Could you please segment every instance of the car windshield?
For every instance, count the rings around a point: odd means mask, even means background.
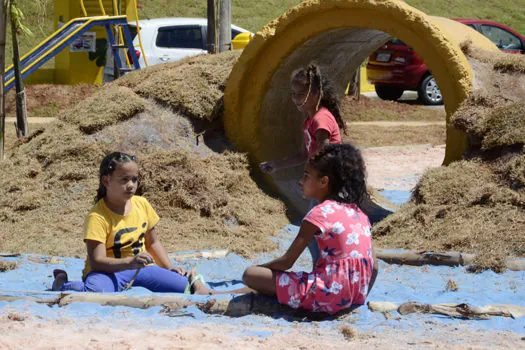
[[[407,46],[404,42],[396,38],[394,38],[390,40],[387,44],[394,45]]]

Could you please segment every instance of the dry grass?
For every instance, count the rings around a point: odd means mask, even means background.
[[[202,55],[163,65],[150,67],[132,75],[128,74],[117,82],[120,85],[128,87],[141,96],[152,99],[194,120],[212,121],[222,114],[222,97],[229,74],[240,53],[236,50],[218,55]]]
[[[413,105],[405,103],[392,101],[385,101],[377,99],[373,99],[363,95],[358,100],[346,95],[341,104],[341,113],[344,119],[349,122],[358,121],[445,121],[446,115],[444,109],[433,109],[425,108],[420,105]]]
[[[482,89],[473,93],[452,118],[453,125],[469,134],[469,149],[465,160],[427,171],[421,179],[414,191],[411,201],[397,212],[374,227],[374,236],[380,245],[425,250],[451,250],[477,254],[472,270],[479,271],[489,268],[498,272],[505,269],[504,258],[510,256],[525,257],[525,166],[524,137],[525,123],[523,118],[524,112],[522,86],[525,76],[521,74],[504,74],[485,64],[474,64],[475,74],[483,84]],[[511,71],[519,72],[519,66]]]
[[[113,84],[109,84],[100,89],[93,95],[83,100],[71,109],[62,113],[59,118],[63,121],[77,125],[82,132],[86,134],[92,134],[103,129],[105,127],[131,118],[145,109],[145,101],[134,93],[131,89]]]
[[[181,115],[146,98],[156,93],[141,87],[143,95],[136,95],[130,88],[115,84],[101,89],[68,112],[64,112],[59,120],[49,124],[29,138],[14,142],[9,148],[8,159],[0,164],[0,251],[27,252],[57,255],[85,257],[85,249],[82,239],[82,226],[84,218],[92,206],[98,182],[98,166],[105,153],[116,150],[136,153],[141,171],[140,190],[149,200],[160,215],[159,236],[168,250],[227,248],[244,256],[276,248],[270,237],[278,233],[288,221],[283,203],[266,195],[251,178],[246,157],[234,152],[215,153],[201,141],[198,145],[189,115]],[[205,70],[210,74],[215,57],[218,65],[224,64],[224,55],[208,56],[204,68],[192,70],[198,77],[186,76],[187,81],[198,81]],[[149,79],[160,82],[165,75],[164,69],[153,67],[149,70],[127,75],[128,82],[134,79],[133,75],[149,74]],[[195,103],[205,101],[209,88],[193,91]],[[219,138],[205,140],[226,149],[228,145]],[[202,57],[196,57],[195,61],[185,60],[187,65],[199,67]],[[223,72],[217,77],[208,77],[208,81],[223,81]]]
[[[468,41],[461,43],[460,47],[467,56],[468,56],[482,62],[489,63],[495,71],[502,73],[516,73],[525,74],[525,59],[524,55],[518,54],[511,54],[503,52],[489,52],[472,47],[472,43]]]
[[[358,336],[358,332],[356,328],[351,326],[347,324],[343,324],[340,328],[340,330],[345,339],[349,341],[356,340]]]
[[[3,272],[5,272],[16,269],[17,267],[17,262],[1,261],[0,262],[0,273]]]
[[[428,144],[437,145],[444,144],[446,140],[445,127],[439,125],[417,126],[401,126],[353,125],[349,127],[349,135],[343,135],[343,141],[352,143],[361,148],[367,147],[396,146],[420,144]]]

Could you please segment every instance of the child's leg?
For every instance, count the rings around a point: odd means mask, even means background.
[[[84,282],[80,281],[69,281],[62,284],[60,291],[92,292],[109,293],[116,292],[119,290],[117,280],[115,274],[109,274],[91,271],[87,276]]]
[[[141,269],[134,282],[133,286],[143,287],[153,292],[176,293],[183,293],[188,283],[188,278],[175,272],[156,266],[146,266]]]
[[[246,269],[243,275],[243,281],[248,287],[268,296],[276,296],[277,292],[276,283],[276,273],[270,269],[265,267],[257,266],[253,266]]]

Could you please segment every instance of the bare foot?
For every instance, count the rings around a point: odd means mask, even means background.
[[[189,272],[187,276],[188,278],[189,283],[193,283],[190,290],[192,294],[205,295],[210,295],[215,294],[214,292],[207,288],[200,278],[197,278],[198,274],[196,270],[191,270],[193,271]]]
[[[54,270],[53,273],[55,278],[53,283],[52,286],[52,291],[60,291],[61,288],[64,283],[68,281],[68,276],[66,272],[62,270]]]

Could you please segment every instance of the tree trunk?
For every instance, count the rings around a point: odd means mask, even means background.
[[[215,0],[207,0],[207,47],[208,53],[213,54],[217,53],[216,36],[216,28],[217,24],[216,17],[216,9]]]
[[[11,16],[11,29],[12,33],[13,53],[13,61],[15,76],[16,100],[16,112],[17,120],[16,127],[17,137],[27,137],[29,134],[27,118],[26,96],[20,70],[20,59],[18,43],[18,39],[17,30],[15,22]]]
[[[5,95],[4,91],[5,73],[5,54],[6,32],[7,9],[5,0],[2,0],[2,2],[0,5],[0,83],[1,87],[0,92],[0,161],[4,159],[5,132]]]
[[[220,0],[219,19],[220,24],[219,25],[219,52],[229,51],[231,48],[231,43],[232,39],[231,34],[231,0]]]

